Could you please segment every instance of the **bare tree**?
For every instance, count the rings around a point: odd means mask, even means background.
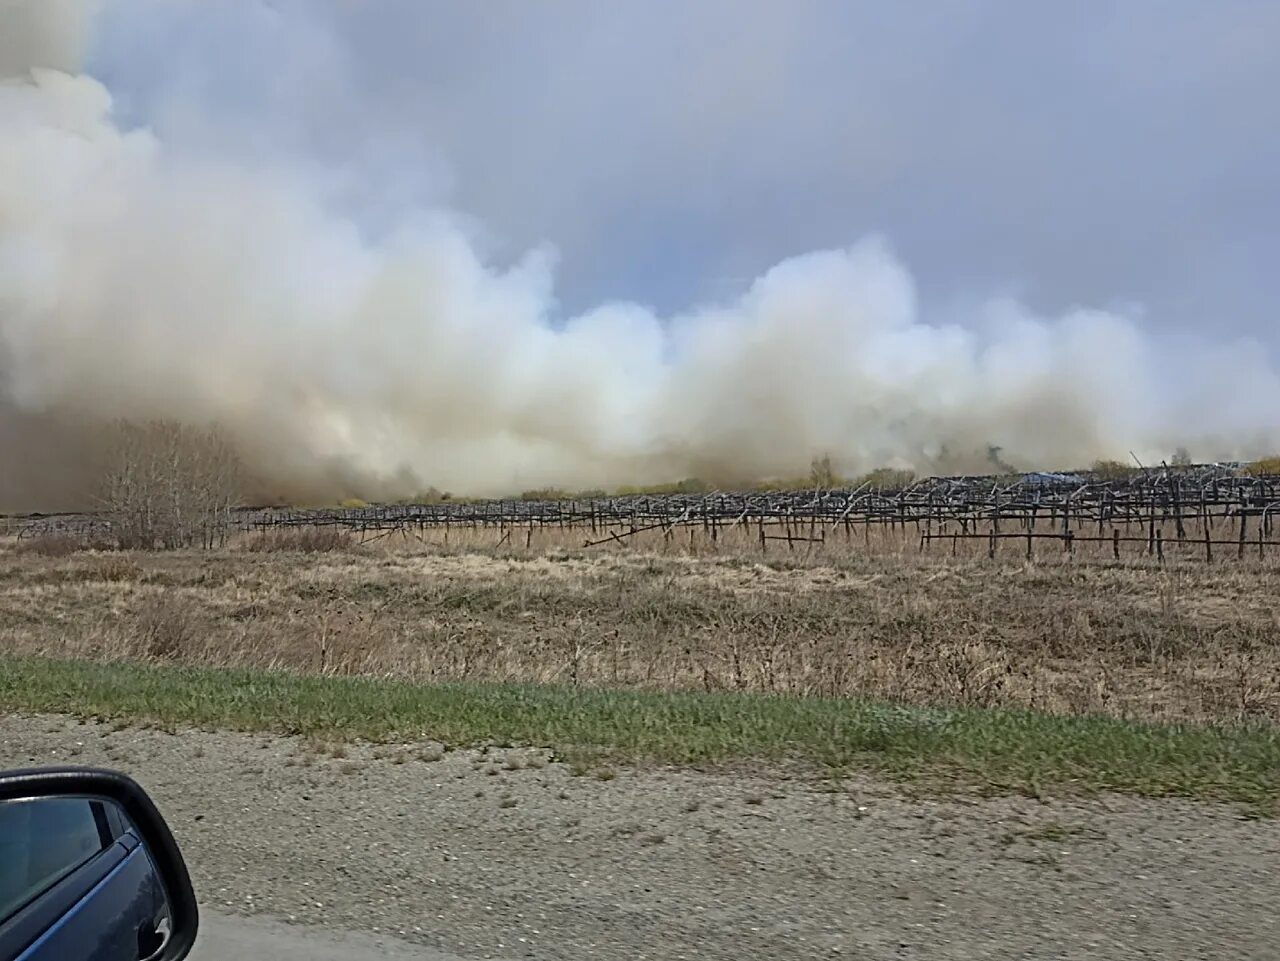
[[[199,545],[209,547],[223,540],[240,492],[241,468],[239,457],[224,433],[215,427],[195,427],[168,420],[155,420],[143,423],[117,421],[105,436],[105,464],[98,496],[110,523],[114,540],[122,548],[169,549]]]
[[[811,486],[821,489],[831,489],[841,486],[841,479],[835,469],[830,454],[824,454],[820,457],[816,457],[811,461],[809,479]]]

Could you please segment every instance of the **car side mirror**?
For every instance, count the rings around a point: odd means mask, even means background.
[[[181,961],[191,951],[198,927],[198,908],[186,865],[165,820],[143,788],[123,773],[91,768],[48,768],[0,772],[0,961],[40,961],[80,957],[150,961]]]

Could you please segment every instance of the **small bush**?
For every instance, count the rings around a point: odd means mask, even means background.
[[[687,494],[698,494],[710,492],[712,488],[708,482],[696,477],[683,479],[674,485],[674,493]]]
[[[864,485],[881,490],[900,490],[909,486],[916,478],[915,472],[906,469],[878,468],[857,479],[852,486],[859,487]]]
[[[822,489],[833,489],[843,486],[843,480],[836,471],[829,454],[825,454],[821,457],[813,459],[810,466],[809,481],[811,487]]]
[[[164,595],[149,600],[139,612],[136,623],[140,653],[147,658],[167,660],[178,659],[189,652],[197,636],[197,624],[191,610],[177,599]]]
[[[260,535],[248,544],[247,549],[253,552],[283,552],[314,553],[344,551],[353,549],[355,545],[352,535],[347,531],[332,527],[309,527],[286,530],[269,531]]]
[[[449,502],[455,499],[451,492],[438,490],[435,486],[431,486],[394,501],[397,505],[404,506],[435,505]]]
[[[1105,481],[1122,481],[1130,479],[1139,473],[1139,469],[1120,461],[1103,459],[1095,461],[1089,470],[1097,479]]]
[[[347,498],[340,501],[339,507],[343,509],[361,509],[369,506],[369,503],[359,498]]]

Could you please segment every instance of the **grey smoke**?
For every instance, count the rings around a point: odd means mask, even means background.
[[[387,212],[378,230],[349,212],[349,185],[317,163],[266,150],[259,158],[169,144],[159,130],[119,122],[108,88],[75,68],[91,16],[84,4],[0,1],[0,314],[0,422],[87,427],[106,418],[164,416],[225,426],[266,488],[295,496],[405,496],[426,485],[487,494],[550,484],[589,487],[661,481],[695,474],[729,480],[795,473],[824,452],[849,473],[881,466],[980,467],[992,447],[1017,466],[1066,467],[1103,457],[1161,458],[1181,445],[1200,457],[1251,457],[1280,448],[1280,381],[1263,348],[1250,342],[1152,337],[1138,310],[1071,309],[1047,317],[1006,296],[975,303],[954,323],[927,319],[914,281],[888,241],[877,237],[785,259],[760,275],[742,294],[661,315],[639,304],[609,301],[565,317],[555,293],[556,254],[545,246],[496,264],[474,223],[442,206]],[[52,426],[38,446],[58,450],[62,435]]]

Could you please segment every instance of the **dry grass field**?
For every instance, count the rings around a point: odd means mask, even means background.
[[[661,538],[582,549],[583,531],[540,530],[526,549],[523,534],[495,546],[495,532],[461,529],[426,540],[385,539],[363,546],[330,531],[252,537],[221,551],[124,553],[76,551],[70,543],[32,542],[0,548],[0,648],[11,654],[99,660],[130,660],[426,681],[535,682],[608,689],[766,693],[861,698],[909,705],[1029,709],[1059,715],[1105,715],[1138,721],[1280,721],[1280,568],[1272,561],[1156,563],[1139,554],[1118,563],[1099,554],[1050,555],[1029,564],[1016,547],[991,562],[983,546],[921,553],[911,532],[760,551],[752,541]]]

